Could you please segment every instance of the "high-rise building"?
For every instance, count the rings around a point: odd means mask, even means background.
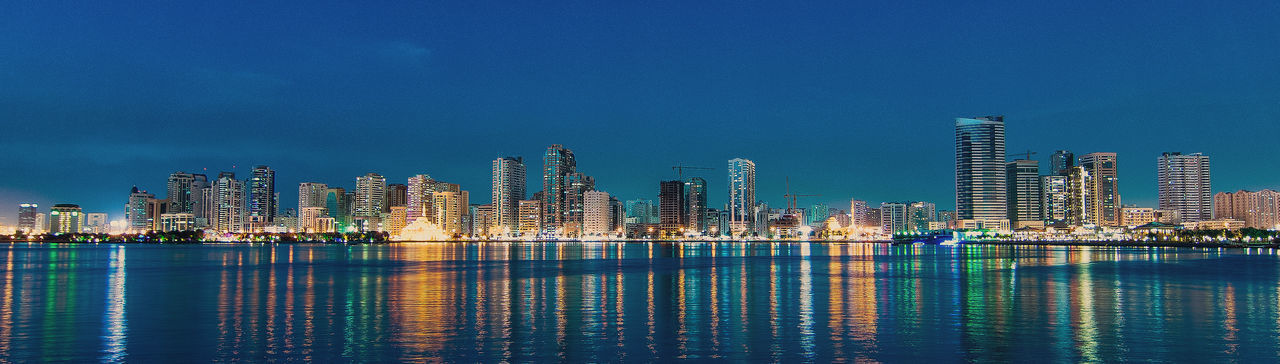
[[[326,207],[322,206],[308,206],[300,208],[298,219],[298,230],[304,232],[322,233],[327,232],[332,232],[333,228],[332,223],[333,219],[328,215]]]
[[[507,228],[511,231],[517,231],[519,212],[519,201],[524,200],[526,196],[526,168],[522,157],[504,157],[495,159],[492,163],[492,204],[495,211],[496,225]]]
[[[687,215],[686,220],[687,231],[698,233],[705,232],[707,227],[706,224],[705,214],[708,207],[707,194],[707,184],[705,179],[698,177],[691,177],[685,180],[685,211]]]
[[[1280,192],[1268,189],[1258,191],[1240,190],[1234,193],[1226,192],[1219,192],[1213,196],[1214,213],[1212,219],[1219,220],[1232,219],[1244,221],[1246,227],[1271,230],[1280,229]],[[1174,213],[1179,210],[1170,210]]]
[[[1118,173],[1116,153],[1090,153],[1079,157],[1079,165],[1088,175],[1087,182],[1085,188],[1089,200],[1085,204],[1089,211],[1086,212],[1087,222],[1102,226],[1120,226],[1120,218],[1121,198],[1118,186]]]
[[[625,231],[626,215],[626,210],[620,200],[613,196],[609,196],[609,228],[611,232],[618,232]]]
[[[99,234],[110,233],[110,223],[108,219],[108,215],[105,213],[86,213],[85,216],[86,216],[84,230],[90,233]]]
[[[248,206],[248,222],[256,228],[263,227],[274,221],[278,208],[276,204],[275,171],[264,165],[253,166],[251,177],[248,182],[249,187]]]
[[[437,182],[428,175],[420,174],[408,178],[406,193],[406,207],[407,221],[410,223],[420,218],[434,216],[431,212],[433,203],[432,195],[438,187]]]
[[[1045,225],[1064,226],[1068,221],[1069,201],[1068,176],[1060,175],[1048,175],[1040,177],[1041,203],[1041,215]]]
[[[464,224],[463,217],[469,213],[468,191],[441,191],[432,194],[434,204],[435,221],[438,227],[447,234],[454,236],[464,233]]]
[[[166,198],[170,204],[168,210],[172,212],[191,212],[193,213],[197,211],[197,202],[202,189],[208,186],[207,176],[203,174],[194,174],[179,171],[171,174],[168,179],[167,184],[167,194]]]
[[[881,232],[885,234],[891,234],[908,230],[908,222],[909,214],[908,209],[910,204],[906,202],[885,202],[880,205],[880,219]]]
[[[1006,162],[1007,206],[1012,228],[1035,227],[1042,227],[1043,223],[1041,202],[1043,198],[1041,191],[1041,185],[1038,162],[1034,160],[1023,159]]]
[[[563,198],[564,202],[563,207],[562,225],[561,230],[563,236],[574,237],[579,236],[582,231],[584,219],[585,201],[585,193],[596,189],[594,178],[579,172],[568,175],[568,183]]]
[[[817,227],[823,224],[831,216],[830,214],[829,207],[825,204],[819,203],[811,206],[804,214],[805,221],[804,222],[806,226]]]
[[[531,237],[537,235],[542,229],[542,221],[541,199],[535,199],[533,200],[523,200],[519,201],[518,230],[521,236]]]
[[[731,231],[734,236],[740,236],[744,233],[750,234],[761,231],[753,229],[758,227],[755,221],[756,209],[757,205],[755,180],[756,166],[753,161],[741,158],[736,158],[728,161],[728,187],[729,199],[726,207],[729,214],[729,223]]]
[[[1067,176],[1075,165],[1075,158],[1073,152],[1066,150],[1058,150],[1053,153],[1050,158],[1050,175],[1061,176]]]
[[[376,173],[370,173],[356,178],[356,184],[355,199],[353,203],[352,215],[357,217],[372,218],[380,216],[385,204],[386,190],[386,183],[385,178]]]
[[[666,237],[676,236],[680,234],[687,225],[685,220],[688,215],[685,210],[686,206],[684,189],[685,185],[683,181],[676,180],[660,182],[659,205],[659,213],[661,236]]]
[[[601,191],[586,191],[584,195],[583,227],[582,236],[599,236],[608,235],[612,230],[610,226],[610,207],[609,203],[610,197],[608,193]]]
[[[80,233],[83,223],[83,218],[81,209],[78,205],[72,204],[55,204],[50,210],[49,233],[60,234]]]
[[[157,219],[158,223],[156,230],[165,232],[186,231],[196,230],[194,213],[165,213],[160,215]]]
[[[392,207],[400,206],[402,207],[407,206],[407,186],[404,184],[388,184],[386,190],[386,204],[384,207],[384,212],[390,212]]]
[[[1150,223],[1156,221],[1156,209],[1152,208],[1130,207],[1121,207],[1121,225],[1132,228]]]
[[[151,225],[147,218],[148,202],[154,199],[154,195],[141,190],[134,186],[131,190],[126,209],[126,219],[129,231],[134,232],[144,232],[151,229]]]
[[[168,209],[171,205],[167,199],[149,199],[147,202],[146,214],[148,225],[148,230],[161,231],[168,231],[162,229],[162,216],[169,213]]]
[[[956,118],[955,125],[956,159],[956,206],[960,227],[970,229],[1009,230],[1009,223],[1005,169],[1005,126],[1002,115],[974,118]]]
[[[930,223],[937,222],[936,207],[935,203],[925,202],[913,202],[907,205],[906,212],[906,219],[905,230],[912,231],[924,231],[931,230]]]
[[[301,211],[306,208],[311,207],[327,207],[326,199],[329,186],[325,184],[312,182],[304,182],[299,184],[298,206],[297,210],[300,218],[299,221],[303,221]],[[300,228],[299,230],[304,230]]]
[[[1213,202],[1211,193],[1210,164],[1209,156],[1198,153],[1184,155],[1177,152],[1165,152],[1157,160],[1158,186],[1158,208],[1166,210],[1177,210],[1183,222],[1194,222],[1213,219]]]
[[[576,171],[576,160],[572,151],[559,144],[555,144],[548,147],[543,157],[543,196],[542,201],[543,229],[552,230],[561,229],[567,212],[566,194],[569,188],[569,179]]]
[[[209,216],[209,229],[220,232],[240,232],[244,230],[246,219],[246,188],[243,181],[236,180],[233,172],[221,172],[218,177],[210,186],[211,202],[212,207]]]
[[[871,224],[868,218],[869,211],[869,207],[866,201],[855,199],[851,199],[850,208],[851,222],[851,226],[856,227],[876,226]]]
[[[19,205],[18,210],[18,229],[24,232],[29,233],[36,232],[36,220],[39,213],[38,208],[38,204],[32,203],[24,203]]]
[[[639,199],[629,200],[626,203],[626,217],[629,223],[644,224],[656,224],[658,221],[654,216],[653,212],[656,211],[651,200]]]
[[[482,205],[472,205],[471,211],[473,218],[471,235],[476,236],[483,236],[485,237],[499,234],[502,229],[497,225],[496,207],[492,204],[484,204]]]

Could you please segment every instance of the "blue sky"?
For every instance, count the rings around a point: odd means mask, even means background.
[[[379,2],[369,6],[342,2],[21,2],[0,3],[0,205],[78,203],[88,210],[119,214],[133,184],[159,193],[169,172],[235,170],[243,176],[254,163],[275,167],[284,207],[295,205],[297,183],[307,180],[352,187],[355,177],[373,171],[399,182],[418,172],[463,185],[480,204],[488,200],[490,160],[503,155],[521,155],[538,163],[545,146],[560,142],[576,152],[581,170],[596,177],[600,188],[624,199],[657,197],[657,181],[673,177],[672,164],[710,166],[711,204],[723,204],[726,160],[741,156],[758,162],[758,197],[780,206],[785,176],[798,192],[822,194],[821,200],[847,209],[847,199],[933,201],[948,208],[954,205],[953,117],[1005,114],[1010,152],[1033,150],[1043,163],[1055,149],[1119,152],[1121,193],[1126,204],[1155,205],[1155,158],[1163,151],[1204,152],[1213,158],[1214,190],[1280,188],[1280,158],[1271,138],[1280,130],[1280,3],[1263,1],[991,2],[578,2]],[[535,173],[530,179],[529,193],[542,189]],[[10,224],[15,208],[0,210]]]

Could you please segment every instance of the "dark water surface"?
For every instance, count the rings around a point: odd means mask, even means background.
[[[208,245],[195,246],[24,244],[0,245],[0,361],[223,361],[227,360],[414,361],[442,358],[451,361],[600,361],[714,358],[759,361],[1042,361],[1056,362],[1146,360],[1205,362],[1280,359],[1280,256],[1271,249],[1235,250],[1170,248],[968,247],[903,247],[869,244],[723,244],[565,243],[559,244],[425,243],[389,245]]]

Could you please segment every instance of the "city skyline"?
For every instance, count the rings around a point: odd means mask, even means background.
[[[119,192],[135,185],[161,195],[169,172],[250,174],[253,165],[271,165],[280,187],[313,180],[353,189],[350,178],[374,171],[393,180],[424,173],[477,190],[488,182],[488,162],[506,155],[538,160],[545,145],[563,143],[582,156],[580,161],[611,195],[627,199],[656,197],[653,181],[671,179],[670,165],[721,166],[723,160],[742,156],[760,164],[759,198],[779,206],[786,176],[796,190],[825,196],[820,202],[839,207],[846,196],[871,201],[924,200],[952,207],[951,133],[937,126],[962,116],[1005,115],[1009,152],[1036,150],[1042,167],[1051,150],[1116,152],[1125,168],[1119,176],[1125,203],[1156,205],[1154,156],[1167,151],[1213,155],[1215,191],[1276,189],[1280,174],[1252,166],[1280,164],[1280,158],[1233,139],[1241,131],[1269,134],[1280,130],[1274,98],[1280,94],[1280,75],[1270,72],[1279,53],[1275,3],[1258,2],[1229,9],[1210,5],[1167,7],[1150,4],[952,4],[926,8],[903,4],[777,4],[741,8],[686,4],[663,9],[595,4],[555,7],[518,4],[506,11],[475,4],[448,4],[433,8],[409,3],[359,11],[316,6],[303,18],[290,6],[269,3],[254,14],[185,4],[128,10],[103,5],[72,14],[52,4],[24,3],[2,14],[10,47],[0,85],[0,118],[12,132],[2,135],[0,169],[19,172],[0,175],[0,205],[78,203],[87,211],[121,212]],[[723,205],[722,175],[708,175],[710,206]],[[972,19],[1003,18],[999,27],[974,27]],[[353,27],[330,28],[328,19],[342,19]],[[276,37],[278,26],[301,30]],[[282,196],[281,206],[294,206],[293,197]],[[0,211],[12,225],[13,211]]]

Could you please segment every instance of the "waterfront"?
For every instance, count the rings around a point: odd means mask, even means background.
[[[145,245],[13,243],[0,246],[0,361],[227,361],[232,360],[417,361],[443,357],[457,361],[597,361],[719,358],[758,361],[958,361],[1118,361],[1127,360],[1206,361],[1274,359],[1280,352],[1280,256],[1274,249],[1126,248],[1041,246],[891,246],[886,244],[584,243],[444,243],[365,245],[313,244],[257,244]]]

